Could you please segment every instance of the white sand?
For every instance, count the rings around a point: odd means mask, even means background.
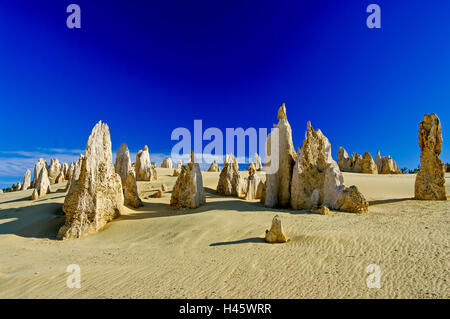
[[[31,190],[0,195],[0,298],[205,298],[449,298],[450,267],[450,202],[412,201],[415,175],[386,176],[355,174],[344,174],[347,185],[356,184],[371,203],[369,214],[361,215],[340,212],[325,216],[302,211],[266,209],[257,202],[247,202],[241,199],[217,196],[214,191],[218,180],[218,173],[203,173],[207,196],[207,204],[195,210],[174,211],[169,208],[170,193],[159,199],[144,199],[145,206],[138,210],[128,210],[128,214],[111,223],[101,232],[78,240],[60,241],[55,239],[58,228],[65,221],[61,211],[65,193],[54,193],[36,201],[27,200],[31,195]],[[274,214],[280,214],[286,233],[292,240],[285,244],[265,244],[263,238],[265,229],[269,227]],[[171,189],[177,178],[171,177],[172,169],[158,169],[160,181],[149,183],[139,182],[139,191],[144,198],[163,182]],[[80,289],[69,289],[66,285],[66,266],[77,263],[81,267],[82,285]],[[366,267],[370,264],[378,264],[382,269],[381,289],[369,289],[366,284]],[[450,174],[446,175],[447,194],[450,194]],[[53,191],[64,186],[52,185]]]

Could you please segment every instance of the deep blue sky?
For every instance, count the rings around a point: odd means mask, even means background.
[[[307,1],[169,1],[1,0],[0,8],[0,160],[20,151],[49,153],[54,149],[64,149],[74,153],[84,148],[92,127],[99,119],[110,125],[114,152],[125,141],[133,153],[148,143],[151,153],[169,153],[175,142],[170,140],[172,129],[181,126],[192,129],[194,119],[202,119],[204,128],[249,127],[272,127],[280,104],[285,101],[296,148],[302,144],[307,121],[321,129],[331,142],[336,159],[338,146],[344,146],[349,153],[370,151],[374,157],[377,149],[393,157],[401,167],[415,167],[419,164],[418,125],[425,113],[436,113],[441,118],[444,139],[442,160],[450,162],[450,1],[311,0]],[[368,15],[365,9],[370,2],[380,4],[382,11],[382,29],[367,29],[365,22]],[[80,4],[82,16],[82,29],[67,29],[66,24],[66,7],[71,3]],[[0,182],[13,178],[6,167],[0,167]]]

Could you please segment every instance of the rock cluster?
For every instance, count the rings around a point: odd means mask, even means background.
[[[442,144],[442,130],[440,120],[435,113],[429,115],[425,115],[423,120],[419,125],[419,145],[421,150],[419,171],[416,176],[415,185],[415,198],[422,200],[446,200],[445,177],[444,165],[439,156],[441,152]]]
[[[272,221],[271,229],[266,231],[265,237],[265,241],[269,243],[284,243],[288,241],[288,237],[284,234],[282,226],[280,217],[277,215],[275,215]]]
[[[363,173],[368,174],[378,174],[377,167],[370,153],[366,151],[363,156],[359,155],[358,153],[354,153],[349,158],[347,151],[343,147],[339,147],[338,158],[338,162],[339,169],[343,172]]]
[[[218,165],[215,159],[211,164],[209,168],[208,167],[208,172],[220,172],[219,166]]]
[[[169,169],[173,168],[173,162],[171,158],[165,158],[162,163],[161,166],[161,168],[171,168]]]
[[[195,208],[204,204],[206,199],[203,187],[203,182],[199,164],[196,162],[193,151],[191,154],[191,161],[181,167],[181,171],[173,188],[170,201],[170,206],[175,209],[186,208]]]
[[[241,197],[245,196],[245,194],[247,187],[245,179],[240,176],[238,164],[236,158],[231,154],[227,154],[222,171],[220,172],[218,184],[216,188],[216,192],[223,195],[228,196],[234,196]]]
[[[377,153],[376,160],[375,160],[379,175],[380,174],[401,174],[401,170],[397,167],[396,162],[392,159],[390,155],[386,156],[382,156],[380,155],[380,151],[378,149]]]
[[[337,163],[332,159],[331,152],[331,146],[328,140],[319,129],[315,130],[312,127],[310,122],[307,122],[307,130],[304,142],[294,166],[291,187],[291,207],[295,209],[313,209],[321,206],[325,206],[331,209],[360,213],[368,212],[368,203],[355,186],[346,187],[343,182],[343,176]]]
[[[35,181],[34,189],[31,198],[32,200],[36,200],[43,197],[47,194],[50,193],[50,182],[48,177],[48,173],[46,167],[43,167],[40,171],[38,178]]]
[[[249,175],[247,183],[247,188],[246,192],[245,199],[248,200],[260,199],[262,194],[263,186],[263,184],[260,178],[256,173],[256,166],[252,161],[248,169]]]
[[[63,210],[66,215],[65,223],[60,229],[57,236],[62,239],[77,238],[99,231],[109,222],[121,214],[124,200],[120,176],[115,173],[112,158],[111,141],[109,127],[100,121],[93,129],[87,143],[85,155],[81,160],[81,167],[79,177],[74,186],[72,191],[67,194],[63,206]]]
[[[116,157],[115,168],[115,172],[120,176],[123,190],[124,198],[124,205],[135,208],[141,207],[143,205],[141,199],[139,198],[136,181],[136,176],[134,171],[132,168],[132,164],[129,150],[126,144],[124,142],[117,152]]]
[[[278,124],[274,126],[274,130],[268,135],[266,145],[266,154],[265,163],[266,179],[265,196],[262,196],[263,204],[268,207],[288,207],[290,204],[290,192],[293,168],[297,155],[294,148],[292,140],[292,129],[287,119],[285,103],[278,110],[277,120],[279,120]]]

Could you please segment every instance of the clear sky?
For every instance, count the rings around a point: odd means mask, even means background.
[[[170,139],[172,130],[178,127],[193,129],[194,119],[203,119],[203,127],[233,128],[240,127],[271,128],[276,121],[277,108],[284,102],[293,131],[295,149],[302,144],[307,121],[321,129],[331,142],[335,159],[339,145],[345,147],[349,153],[370,151],[373,157],[380,148],[382,155],[391,155],[401,167],[415,168],[419,164],[418,125],[425,113],[436,113],[441,119],[444,137],[442,160],[450,163],[450,0],[387,1],[329,0],[261,1],[189,1],[1,0],[0,9],[0,186],[5,187],[21,179],[26,168],[32,168],[38,157],[72,160],[84,150],[88,136],[96,122],[102,120],[110,126],[114,153],[124,141],[134,154],[147,143],[153,160],[169,153],[175,142]],[[81,6],[81,29],[68,29],[66,8],[72,2]],[[381,6],[381,29],[368,29],[366,8],[372,2]]]

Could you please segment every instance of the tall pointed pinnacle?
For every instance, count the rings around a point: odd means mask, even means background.
[[[277,119],[279,120],[283,119],[287,119],[285,103],[283,103],[280,107],[278,111]]]

